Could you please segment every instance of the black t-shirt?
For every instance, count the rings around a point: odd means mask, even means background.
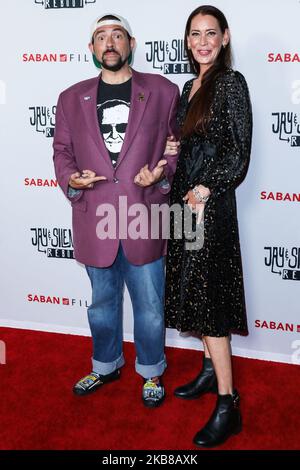
[[[116,166],[118,157],[124,140],[127,125],[130,106],[132,79],[120,84],[107,84],[100,78],[98,89],[97,106],[97,111],[100,129],[104,142],[109,153],[114,167]]]

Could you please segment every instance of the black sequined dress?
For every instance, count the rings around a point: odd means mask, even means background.
[[[251,105],[247,85],[243,75],[233,70],[228,70],[216,79],[214,100],[211,107],[212,117],[206,134],[193,134],[189,139],[183,139],[180,155],[171,193],[171,204],[177,203],[184,207],[183,196],[196,185],[202,184],[210,189],[211,195],[205,206],[204,217],[204,244],[201,250],[187,250],[185,240],[172,237],[175,221],[171,222],[171,239],[168,246],[165,309],[166,326],[183,331],[193,331],[203,335],[217,337],[228,336],[229,332],[247,333],[247,324],[237,216],[235,189],[246,175],[250,155],[252,131],[252,120]],[[179,125],[183,124],[188,108],[188,99],[194,80],[190,80],[184,85],[178,115]]]

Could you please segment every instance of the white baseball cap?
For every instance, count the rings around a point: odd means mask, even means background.
[[[127,20],[121,16],[116,14],[109,13],[101,16],[93,23],[91,30],[91,39],[93,39],[93,36],[96,30],[101,26],[114,25],[120,26],[127,31],[130,36],[133,37],[133,34],[130,26]],[[104,18],[108,16],[113,16],[117,19],[106,19],[102,20],[102,18]]]

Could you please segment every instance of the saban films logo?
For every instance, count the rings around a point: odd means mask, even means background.
[[[267,58],[268,62],[273,63],[299,63],[300,61],[300,56],[298,53],[292,52],[269,52]]]
[[[77,53],[22,53],[22,62],[45,63],[43,62],[52,63],[88,63],[90,62],[87,54]]]
[[[300,202],[300,193],[293,193],[277,191],[261,191],[260,195],[260,199],[263,200],[269,201],[290,202]]]
[[[24,180],[24,185],[27,187],[47,187],[56,188],[58,187],[58,183],[56,179],[39,178],[27,177]]]
[[[299,115],[294,112],[276,112],[272,113],[273,119],[272,128],[272,132],[277,135],[280,141],[286,142],[292,147],[300,147],[300,122]]]
[[[70,8],[83,8],[85,5],[90,4],[95,4],[97,0],[35,0],[34,3],[39,5],[43,5],[45,9],[51,9]]]
[[[35,294],[31,293],[27,295],[27,301],[30,302],[41,304],[46,304],[59,305],[73,307],[73,306],[86,308],[89,306],[87,300],[70,298],[56,296],[52,296],[41,294]]]
[[[298,324],[283,322],[273,321],[261,320],[257,319],[256,321],[255,319],[255,328],[265,329],[268,330],[272,330],[290,332],[295,332],[300,333],[300,325]]]
[[[33,246],[37,248],[38,252],[44,253],[49,258],[74,259],[73,243],[72,238],[72,234],[71,229],[56,228],[50,229],[38,227],[39,228],[31,228],[31,242]]]
[[[56,106],[49,107],[43,106],[30,106],[29,110],[31,114],[30,117],[30,125],[35,128],[35,131],[39,133],[43,133],[45,137],[53,137],[54,133],[55,122]]]
[[[266,254],[264,261],[265,265],[270,269],[272,273],[279,275],[283,280],[289,280],[300,281],[300,247],[294,247],[290,249],[283,247],[264,247]]]
[[[170,74],[187,74],[192,73],[191,68],[186,55],[184,47],[184,41],[181,39],[174,39],[170,41],[166,41],[162,40],[147,42],[145,44],[147,48],[146,57],[146,61],[152,64],[153,70],[158,70],[167,75]]]

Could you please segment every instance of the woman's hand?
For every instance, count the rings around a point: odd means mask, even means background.
[[[178,151],[179,151],[180,143],[179,141],[175,141],[175,137],[173,136],[168,136],[167,138],[165,150],[164,155],[177,155]]]
[[[183,200],[189,205],[192,210],[197,210],[197,205],[200,208],[205,205],[206,201],[199,201],[193,191],[194,190],[190,190],[184,197]],[[196,189],[199,194],[204,198],[209,198],[210,194],[211,194],[210,189],[202,185],[198,185],[193,189]]]

